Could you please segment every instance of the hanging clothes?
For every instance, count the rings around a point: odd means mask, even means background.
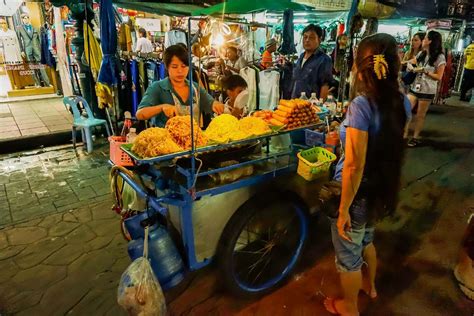
[[[292,89],[292,83],[293,67],[294,67],[293,63],[285,63],[285,65],[281,68],[280,79],[280,95],[282,99],[291,99]]]
[[[124,23],[120,25],[119,39],[118,40],[120,49],[123,51],[132,51],[132,43],[133,45],[131,30],[130,25]]]
[[[120,108],[124,111],[128,111],[131,113],[133,112],[133,108],[132,87],[133,85],[131,73],[131,68],[130,64],[132,64],[127,60],[121,60],[121,68],[119,72],[119,88],[118,92],[119,98],[119,104]]]
[[[3,48],[4,63],[9,64],[18,64],[22,63],[22,59],[20,50],[20,46],[17,35],[13,30],[7,29],[7,31],[3,31],[3,29],[0,29],[0,43]]]
[[[296,53],[296,50],[294,40],[294,32],[293,15],[293,11],[291,10],[286,10],[284,11],[283,20],[283,42],[278,51],[282,54],[284,55],[288,55]]]
[[[139,59],[138,62],[138,71],[139,77],[140,95],[144,95],[145,92],[147,87],[148,87],[148,82],[146,73],[145,60],[141,59]]]
[[[170,31],[166,32],[165,37],[165,48],[167,48],[170,46],[175,45],[179,43],[182,43],[187,46],[187,35],[183,30],[177,29],[175,29]]]
[[[61,83],[62,91],[64,96],[69,96],[73,95],[72,80],[69,70],[68,55],[67,55],[65,39],[65,33],[64,28],[61,17],[61,9],[54,6],[55,24],[55,37],[56,49],[55,47],[56,55],[56,59],[57,65],[56,69],[58,70]]]
[[[160,75],[160,67],[161,63],[157,61],[151,60],[150,60],[146,62],[146,70],[147,74],[148,86],[150,86],[154,81],[158,81],[161,80]]]
[[[167,76],[166,71],[165,65],[164,63],[160,63],[159,68],[159,80],[161,80],[165,78]]]
[[[257,95],[258,97],[257,90],[257,72],[254,68],[250,67],[245,67],[240,70],[240,76],[244,78],[247,83],[247,88],[249,96],[248,101],[249,112],[253,111],[257,109],[257,99],[258,101]]]
[[[50,40],[50,38],[48,35],[49,30],[46,24],[44,28],[43,26],[40,31],[41,54],[41,64],[54,68],[56,67],[56,61],[54,57],[51,52],[50,47],[52,47]]]
[[[132,88],[131,87],[132,95],[132,116],[135,116],[136,112],[138,108],[139,100],[139,92],[140,86],[139,88],[138,67],[138,63],[136,60],[132,60],[130,68],[131,68]]]
[[[280,72],[271,70],[273,71],[259,71],[259,99],[260,109],[265,110],[272,110],[277,107],[280,99],[279,95],[280,89],[279,90]]]
[[[91,70],[95,82],[97,79],[100,68],[102,59],[102,52],[99,44],[97,39],[94,34],[91,28],[86,21],[84,24],[84,56]]]

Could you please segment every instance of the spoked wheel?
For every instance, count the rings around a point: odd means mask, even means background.
[[[226,226],[222,235],[217,255],[222,276],[228,289],[239,296],[256,296],[265,294],[273,290],[285,282],[300,258],[307,236],[307,217],[302,207],[291,201],[273,198],[271,202],[248,201],[235,213]]]

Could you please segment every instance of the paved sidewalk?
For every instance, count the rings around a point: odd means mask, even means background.
[[[126,249],[126,244],[120,232],[118,216],[110,210],[112,203],[108,187],[107,146],[98,147],[91,155],[75,154],[70,146],[65,146],[25,153],[0,157],[0,213],[0,226],[9,226],[0,231],[0,314],[37,315],[63,315],[67,313],[75,315],[124,315],[116,303],[116,288],[121,275],[130,262]]]
[[[56,98],[12,102],[0,104],[0,141],[5,140],[23,137],[27,137],[47,134],[53,132],[62,132],[71,130],[72,115],[65,108],[60,97],[54,97]]]
[[[124,314],[116,303],[116,293],[118,280],[130,262],[126,250],[126,244],[120,232],[116,215],[110,211],[111,200],[107,200],[94,205],[82,207],[72,211],[51,215],[19,225],[0,232],[0,311],[22,315],[63,315],[67,313],[73,315],[120,315]]]
[[[62,212],[89,205],[95,202],[99,202],[109,198],[108,179],[108,155],[107,146],[96,148],[92,155],[76,154],[70,146],[63,146],[10,155],[0,158],[0,227],[28,219],[34,218],[57,212]]]

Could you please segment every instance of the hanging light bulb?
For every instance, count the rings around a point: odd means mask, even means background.
[[[217,33],[212,35],[211,44],[214,46],[221,46],[223,45],[225,41],[224,37],[221,33]]]

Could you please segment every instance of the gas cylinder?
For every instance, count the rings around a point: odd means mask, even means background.
[[[158,224],[155,224],[149,227],[148,246],[148,256],[152,269],[160,284],[164,290],[170,289],[180,283],[184,278],[185,271],[183,261],[178,251],[176,246],[170,236],[166,227]],[[140,235],[141,236],[132,240],[128,243],[128,253],[132,261],[142,256],[143,255],[144,235],[136,230],[133,235],[135,236]]]

